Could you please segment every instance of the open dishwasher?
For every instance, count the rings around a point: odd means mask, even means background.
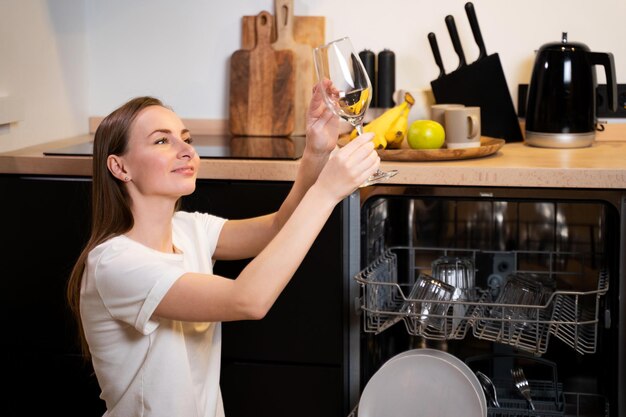
[[[358,199],[353,195],[353,210],[358,221],[358,253],[352,253],[353,281],[350,293],[354,310],[351,325],[351,401],[355,417],[360,395],[373,375],[390,359],[403,352],[418,348],[437,349],[451,354],[463,361],[474,371],[489,376],[499,397],[499,406],[489,403],[488,416],[626,416],[624,400],[626,367],[624,308],[618,302],[624,293],[626,246],[624,215],[626,196],[623,191],[392,186],[377,186],[362,190]],[[531,409],[515,385],[511,370],[521,366],[528,378],[535,409]],[[442,270],[441,263],[450,265]]]

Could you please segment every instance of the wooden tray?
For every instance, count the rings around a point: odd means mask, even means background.
[[[494,154],[505,144],[505,140],[482,136],[481,139],[481,146],[476,148],[456,149],[449,149],[445,148],[426,150],[419,150],[406,148],[396,149],[386,149],[377,151],[382,161],[405,161],[409,162],[428,161],[434,161],[457,160],[479,158]],[[346,135],[339,139],[339,147],[344,145],[349,141]]]

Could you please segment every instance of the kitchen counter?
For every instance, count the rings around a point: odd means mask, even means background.
[[[495,154],[483,158],[453,161],[427,162],[398,162],[384,161],[381,168],[385,170],[396,169],[400,172],[387,183],[392,184],[464,185],[473,186],[538,187],[593,188],[626,189],[626,138],[625,141],[596,142],[592,147],[576,149],[558,149],[536,148],[519,143],[507,143]],[[9,152],[0,153],[0,173],[66,176],[91,176],[91,157],[44,156],[43,151],[93,140],[93,135],[88,134]],[[287,181],[294,181],[299,161],[270,160],[202,159],[198,177],[205,179],[221,179]]]

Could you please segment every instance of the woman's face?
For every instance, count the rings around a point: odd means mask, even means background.
[[[191,194],[195,189],[195,183],[200,159],[191,144],[192,139],[190,133],[176,114],[170,110],[160,106],[151,106],[142,110],[135,119],[129,133],[128,150],[121,158],[131,183],[131,196],[137,197],[132,187],[142,196],[165,196],[177,199],[181,196]]]

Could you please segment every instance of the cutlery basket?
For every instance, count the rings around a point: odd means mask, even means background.
[[[554,362],[541,358],[525,355],[487,354],[466,358],[465,363],[475,372],[479,370],[491,377],[495,387],[500,407],[496,407],[491,404],[488,405],[488,417],[520,417],[524,416],[535,417],[582,416],[609,417],[609,406],[605,397],[599,395],[576,392],[563,392],[563,384],[559,382],[557,366]],[[532,377],[528,379],[531,396],[535,409],[530,411],[527,401],[521,397],[511,376],[504,372],[505,375],[494,375],[497,368],[501,374],[503,369],[509,370],[519,366]],[[504,361],[499,363],[495,361]]]
[[[490,377],[496,389],[497,397],[500,407],[488,403],[488,417],[544,416],[548,417],[565,416],[565,407],[563,386],[558,379],[557,365],[553,362],[545,359],[530,356],[498,354],[487,354],[468,358],[464,361],[475,373],[478,369]],[[520,394],[516,387],[513,379],[507,371],[519,366],[533,378],[528,379],[531,396],[535,410],[530,410],[527,402]]]
[[[609,417],[609,405],[605,398],[599,395],[591,394],[568,392],[563,392],[564,404],[564,410],[560,412],[559,411],[539,410],[532,411],[528,409],[525,402],[519,407],[513,409],[507,402],[507,408],[489,408],[488,413],[488,417],[550,417],[554,416],[573,417]],[[346,417],[359,417],[358,412],[358,405]]]

